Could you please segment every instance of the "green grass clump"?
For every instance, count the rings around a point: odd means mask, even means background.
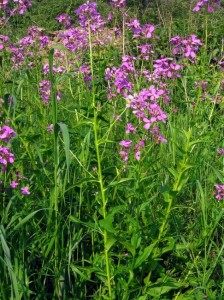
[[[0,299],[91,299],[126,300],[173,299],[177,300],[210,299],[224,299],[223,271],[224,247],[223,234],[224,198],[214,185],[224,186],[224,118],[223,21],[223,9],[209,14],[203,10],[198,13],[192,12],[192,4],[184,0],[182,11],[178,11],[181,1],[165,1],[164,7],[159,0],[154,3],[149,2],[146,8],[142,6],[116,9],[101,1],[98,7],[114,14],[108,24],[93,24],[93,12],[85,25],[73,14],[71,20],[74,27],[65,30],[54,19],[61,13],[71,14],[83,1],[73,3],[36,1],[25,15],[11,17],[11,26],[1,27],[1,34],[9,36],[11,40],[4,41],[4,47],[0,53],[1,72],[0,89],[0,165],[3,169],[0,174]],[[141,32],[133,36],[131,21],[140,16]],[[169,39],[177,35],[182,38],[176,53]],[[3,135],[7,125],[16,132],[8,139]],[[51,41],[42,47],[40,40],[49,33]],[[27,30],[30,25],[42,27],[40,34],[35,26],[33,36]],[[166,58],[161,71],[156,68],[155,63]],[[193,33],[202,43],[190,45]],[[183,50],[186,42],[192,47],[190,56]],[[150,43],[147,58],[140,47]],[[172,61],[176,69],[169,65],[171,76],[164,65]],[[14,158],[10,160],[3,150],[8,149]],[[149,27],[152,35],[145,38],[144,33]],[[145,23],[155,24],[155,28],[151,25],[144,27]],[[134,127],[128,131],[127,124]],[[97,14],[97,20],[104,20]],[[21,30],[14,31],[21,24]],[[24,35],[30,39],[21,40]],[[39,17],[46,14],[46,18]]]

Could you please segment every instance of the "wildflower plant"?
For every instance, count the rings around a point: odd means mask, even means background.
[[[223,76],[223,50],[221,33],[213,38],[215,22],[214,15],[223,24],[216,7],[217,1],[185,2],[184,15],[174,9],[173,22],[168,33],[163,16],[163,8],[158,0],[154,20],[151,14],[134,14],[125,0],[112,0],[103,4],[108,10],[103,17],[96,1],[81,1],[75,8],[72,4],[54,18],[58,31],[53,32],[36,24],[28,24],[25,34],[16,31],[14,37],[8,23],[12,17],[20,19],[20,12],[33,13],[29,1],[1,1],[2,19],[0,42],[0,225],[0,298],[7,299],[89,299],[184,299],[223,298],[223,206],[224,195],[223,180],[223,99],[224,95]],[[214,3],[214,14],[206,14],[206,19],[202,19],[204,9],[209,11]],[[192,20],[189,24],[186,15]]]

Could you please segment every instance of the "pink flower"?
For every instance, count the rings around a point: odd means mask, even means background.
[[[26,186],[22,188],[21,189],[21,193],[24,195],[29,195],[30,193],[29,188],[30,187]]]
[[[224,148],[220,148],[222,149],[217,149],[217,153],[220,155],[224,154]]]
[[[15,189],[18,185],[18,183],[14,181],[13,180],[10,184],[11,188]]]
[[[54,128],[54,125],[53,124],[49,124],[51,125],[47,126],[47,131],[49,132],[53,132]]]
[[[16,135],[15,131],[11,128],[8,126],[4,126],[1,128],[0,126],[0,139],[6,142],[10,142],[9,141],[11,138],[12,137]]]
[[[119,145],[125,147],[123,148],[127,148],[127,149],[131,147],[131,145],[132,141],[130,140],[122,140],[119,144]]]
[[[132,133],[136,133],[136,129],[134,127],[131,123],[128,123],[126,126],[126,132],[125,130],[126,134]]]
[[[126,0],[111,0],[111,5],[115,7],[116,8],[124,8],[126,4]]]
[[[224,198],[224,185],[215,184],[216,191],[213,192],[217,195],[215,196],[217,200],[223,200]]]

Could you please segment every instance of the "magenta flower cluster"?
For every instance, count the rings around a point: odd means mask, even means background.
[[[152,48],[152,44],[147,44],[149,43],[145,44],[144,44],[137,47],[140,51],[140,53],[137,58],[140,59],[145,60],[149,60],[149,58],[155,54],[155,52]]]
[[[26,36],[19,40],[18,45],[12,44],[9,46],[9,50],[13,55],[11,59],[13,63],[13,68],[16,69],[21,68],[26,61],[28,67],[32,67],[34,64],[33,58],[35,57],[35,53],[37,49],[45,49],[48,45],[50,42],[50,40],[48,36],[44,35],[42,29],[37,26],[30,26],[27,32],[27,36]]]
[[[76,10],[75,9],[75,13],[78,17],[78,20],[81,27],[89,29],[93,32],[96,32],[100,30],[106,23],[103,19],[101,15],[98,13],[97,8],[97,4],[96,2],[92,2],[88,1],[82,5]]]
[[[49,103],[51,92],[51,87],[50,80],[44,80],[39,83],[39,89],[40,95],[43,101],[43,102],[45,105]]]
[[[202,46],[202,42],[197,37],[195,34],[191,34],[188,38],[186,38],[178,36],[171,38],[170,42],[173,47],[173,53],[175,56],[180,54],[181,58],[186,58],[192,61],[193,63],[195,60],[197,51],[198,51],[200,46]]]
[[[53,63],[53,72],[55,73],[62,74],[66,72],[67,71],[65,66],[62,65],[58,66],[57,67],[56,63]],[[50,63],[45,63],[43,67],[43,71],[44,75],[48,75],[50,73],[49,64]]]
[[[127,108],[131,109],[131,110],[134,115],[138,120],[138,127],[142,126],[146,131],[144,137],[139,139],[139,141],[132,147],[132,139],[123,140],[119,144],[122,148],[120,154],[124,163],[128,163],[129,154],[131,147],[134,150],[136,160],[140,160],[141,149],[145,147],[145,142],[151,135],[156,143],[167,142],[165,138],[159,131],[158,122],[166,123],[167,116],[162,110],[156,100],[162,96],[164,92],[152,85],[147,89],[143,89],[139,94],[134,93],[133,95],[126,95],[127,103]],[[142,131],[141,127],[137,129],[131,122],[126,125],[126,134],[130,135],[131,134],[136,135],[140,131]]]
[[[221,149],[217,149],[217,153],[220,155],[224,154],[224,148],[219,148]]]
[[[108,81],[112,81],[117,93],[123,95],[127,92],[131,92],[133,88],[134,85],[131,78],[137,76],[137,72],[135,71],[134,62],[136,58],[133,56],[124,55],[122,58],[122,62],[119,68],[114,67],[112,68],[106,68],[105,75],[105,79]],[[109,99],[117,94],[111,93],[108,96]]]
[[[14,162],[14,154],[10,152],[10,151],[9,147],[0,147],[0,163],[2,167],[1,171],[4,172],[6,171],[8,164],[13,164]]]
[[[151,24],[146,24],[142,26],[140,24],[139,20],[135,19],[133,19],[129,21],[131,22],[126,22],[127,27],[132,31],[134,39],[135,38],[139,38],[144,40],[147,39],[152,38],[155,28],[155,26]]]
[[[113,7],[118,8],[125,8],[126,4],[126,0],[111,0],[110,2]]]
[[[214,11],[216,6],[220,8],[221,2],[220,0],[201,0],[199,1],[198,1],[196,5],[193,9],[194,12],[197,12],[201,10],[202,8],[206,8],[208,12],[212,12]]]
[[[1,140],[7,143],[9,142],[11,138],[15,136],[16,134],[14,130],[8,126],[2,126],[4,127],[0,127],[0,140]]]
[[[79,27],[73,28],[75,27],[72,27],[64,31],[64,33],[60,33],[59,36],[62,40],[63,45],[68,49],[73,52],[81,51],[85,51],[87,48],[89,44],[88,37],[88,32],[85,28]]]
[[[10,41],[10,38],[9,37],[4,35],[0,35],[0,51],[1,51],[7,46],[9,41]]]
[[[44,104],[47,105],[49,104],[49,102],[51,95],[51,85],[50,80],[44,80],[39,83],[39,89],[40,95],[42,99]],[[56,96],[58,101],[62,100],[61,99],[61,95],[60,91],[57,91],[57,92]]]
[[[164,124],[166,121],[167,115],[164,113],[157,102],[157,98],[158,100],[163,94],[163,90],[161,90],[157,88],[153,85],[151,85],[148,89],[144,89],[138,94],[130,95],[126,98],[128,102],[127,107],[131,109],[136,118],[142,122],[144,128],[147,130],[155,123],[162,121]]]
[[[29,0],[2,0],[0,3],[0,9],[4,11],[7,15],[12,16],[16,14],[20,14],[20,15],[24,14],[24,13],[31,5],[31,1]]]
[[[63,27],[67,29],[70,28],[71,24],[71,18],[68,14],[64,13],[56,17],[56,19]]]
[[[176,63],[173,58],[160,58],[162,59],[154,60],[153,66],[154,68],[154,74],[158,77],[165,78],[175,78],[180,77],[180,74],[177,72],[180,71],[182,68],[182,66]]]
[[[11,151],[9,146],[7,145],[13,137],[17,136],[16,135],[15,131],[10,127],[6,125],[0,127],[0,143],[1,141],[0,148],[0,160],[1,172],[3,173],[7,171],[8,166],[13,164],[15,160],[14,154]],[[20,184],[16,182],[25,177],[18,173],[15,174],[16,180],[11,181],[10,186],[13,190],[14,189]],[[21,188],[21,193],[24,194],[30,194],[28,186],[26,186]],[[2,191],[5,191],[4,187]],[[1,182],[0,182],[1,185],[3,183]],[[6,145],[3,144],[6,143]]]
[[[6,146],[0,145],[0,159],[1,171],[4,172],[6,171],[8,164],[13,164],[14,160],[14,154],[10,152],[10,150],[9,146]],[[4,125],[6,126],[0,127],[0,141],[5,142],[3,143],[8,143],[12,137],[14,137],[16,134],[14,130],[8,126]]]
[[[215,198],[220,201],[221,200],[223,200],[224,198],[224,185],[216,184],[213,186],[217,189],[213,192],[215,193]]]

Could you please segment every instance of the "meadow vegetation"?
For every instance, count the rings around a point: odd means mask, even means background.
[[[186,1],[172,0],[142,1],[136,8],[135,1],[116,0],[106,1],[71,1],[3,0],[0,4],[0,190],[0,300],[54,299],[165,300],[224,299],[224,240],[223,236],[224,202],[224,15],[223,2],[216,0]]]

